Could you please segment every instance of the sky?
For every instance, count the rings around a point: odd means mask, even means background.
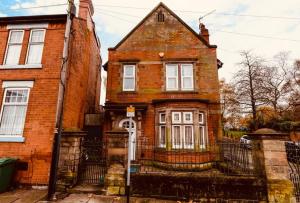
[[[197,32],[199,32],[199,18],[202,17],[201,22],[205,24],[210,33],[210,43],[218,46],[217,51],[217,57],[224,63],[223,67],[219,71],[219,78],[225,78],[227,82],[231,82],[234,72],[238,71],[238,63],[241,59],[239,52],[243,50],[250,50],[257,55],[264,57],[271,62],[273,56],[282,51],[290,52],[290,62],[300,58],[300,0],[223,0],[160,0],[164,3]],[[114,46],[152,10],[160,1],[156,0],[93,0],[95,12],[93,17],[101,44],[101,55],[105,64],[108,53],[107,48]],[[67,0],[0,0],[0,16],[39,15],[61,13],[66,13],[67,5]],[[79,0],[75,0],[75,4],[78,6]]]

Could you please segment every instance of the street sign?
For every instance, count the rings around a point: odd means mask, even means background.
[[[127,117],[135,117],[135,106],[134,108],[131,104],[128,108],[127,106]]]

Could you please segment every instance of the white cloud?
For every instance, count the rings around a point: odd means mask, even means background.
[[[0,12],[0,17],[4,17],[8,15],[5,14]]]
[[[183,1],[173,0],[164,0],[163,2],[191,26],[196,29],[198,26],[198,18],[209,11],[216,10],[216,12],[204,18],[203,21],[207,26],[211,34],[211,43],[218,45],[218,58],[224,62],[224,66],[220,71],[220,77],[224,77],[228,80],[232,78],[232,73],[237,70],[236,64],[240,59],[239,54],[235,52],[246,49],[251,49],[255,52],[264,56],[270,58],[279,51],[290,51],[292,59],[300,56],[300,43],[289,41],[259,38],[254,37],[230,34],[217,31],[220,30],[243,33],[247,33],[278,38],[294,39],[298,40],[300,35],[300,25],[299,20],[286,20],[273,18],[265,18],[243,17],[224,15],[215,15],[218,13],[224,13],[247,14],[261,16],[283,16],[300,18],[299,12],[300,5],[298,0],[273,1],[267,0],[246,0],[242,1],[230,0],[223,1],[217,0],[187,0]],[[97,29],[101,36],[106,36],[100,39],[103,46],[102,51],[103,61],[107,61],[107,48],[116,45],[116,39],[120,40],[145,16],[161,1],[159,0],[125,0],[93,0],[95,9],[94,20],[96,23]],[[61,12],[65,12],[66,7],[49,7],[51,8],[35,9],[29,11],[29,14],[45,14]],[[45,5],[45,0],[34,0],[33,3],[18,3],[23,7],[41,5]],[[47,0],[47,4],[60,4],[63,0]],[[194,11],[192,12],[182,12],[184,11]]]

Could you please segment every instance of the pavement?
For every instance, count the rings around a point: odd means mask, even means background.
[[[38,202],[42,199],[46,197],[47,194],[47,190],[43,190],[27,189],[17,189],[15,190],[3,193],[0,194],[0,203],[34,203]]]
[[[70,194],[62,199],[58,199],[57,201],[45,201],[46,196],[47,194],[47,190],[27,189],[18,189],[11,191],[0,194],[0,203],[126,203],[126,197],[110,196],[99,195],[88,193]],[[163,200],[153,198],[131,197],[130,199],[130,203],[178,203],[177,201]]]

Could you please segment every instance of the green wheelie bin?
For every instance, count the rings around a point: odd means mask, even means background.
[[[0,158],[0,193],[8,190],[12,183],[13,177],[15,170],[16,163],[17,159],[11,158]]]

